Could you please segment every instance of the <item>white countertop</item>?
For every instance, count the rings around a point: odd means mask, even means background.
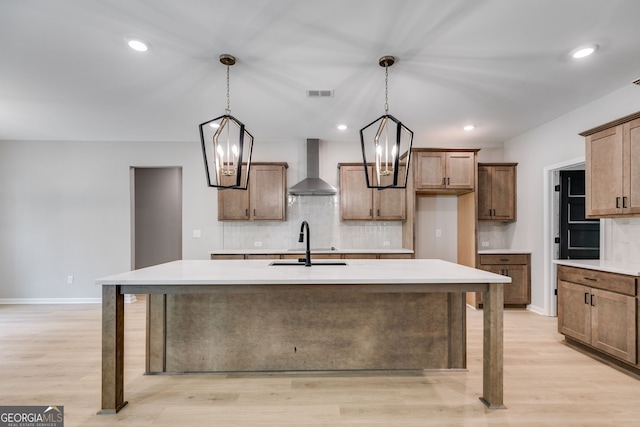
[[[486,254],[531,254],[531,251],[527,250],[511,249],[487,249],[485,250],[479,250],[477,253],[481,255]]]
[[[271,260],[223,260],[219,261],[199,260],[184,260],[171,262],[102,278],[96,280],[97,285],[244,285],[297,284],[407,284],[500,283],[511,283],[511,278],[437,259],[404,260],[348,260],[346,266],[270,266]]]
[[[209,253],[212,255],[224,255],[243,254],[252,255],[285,254],[305,254],[305,249],[270,249],[256,248],[254,249],[222,249],[214,250]],[[401,249],[318,249],[313,249],[312,247],[311,252],[313,254],[365,254],[369,253],[376,254],[414,254],[413,250],[399,248]]]
[[[553,263],[555,264],[588,269],[635,276],[640,276],[640,264],[628,263],[624,263],[602,260],[554,260]]]

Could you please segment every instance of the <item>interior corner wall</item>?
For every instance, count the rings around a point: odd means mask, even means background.
[[[548,312],[544,298],[544,251],[543,220],[545,216],[543,194],[543,171],[545,167],[584,156],[584,139],[579,133],[640,110],[640,86],[629,85],[559,117],[528,132],[505,142],[504,147],[504,162],[518,162],[518,204],[517,208],[518,219],[513,230],[512,241],[507,243],[514,248],[532,250],[532,269],[531,273],[532,295],[532,307],[534,311]]]
[[[120,142],[0,141],[0,273],[0,299],[71,299],[100,298],[101,292],[94,279],[131,269],[130,166],[149,167],[181,166],[183,170],[183,258],[206,259],[209,251],[214,248],[220,231],[215,215],[217,208],[216,190],[207,187],[200,145],[196,142]],[[202,237],[198,239],[192,237],[192,229],[202,229]],[[67,284],[68,276],[73,276],[73,284]]]

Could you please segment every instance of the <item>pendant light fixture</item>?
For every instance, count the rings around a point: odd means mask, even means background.
[[[368,187],[381,189],[390,188],[406,188],[409,170],[409,165],[413,136],[413,132],[393,116],[389,114],[388,99],[388,68],[395,63],[395,56],[384,56],[379,59],[379,65],[385,68],[385,114],[369,124],[360,130],[360,135],[365,173]]]
[[[229,68],[237,62],[235,56],[224,54],[219,57],[221,63],[227,67],[226,74],[226,85],[227,107],[224,115],[203,123],[199,127],[208,186],[222,189],[229,188],[246,190],[249,178],[250,165],[254,138],[246,129],[244,124],[231,115],[230,104],[229,75]]]

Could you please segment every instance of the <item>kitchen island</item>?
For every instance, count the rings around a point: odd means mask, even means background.
[[[161,313],[147,313],[150,319],[160,317],[166,329],[148,333],[147,342],[147,372],[156,372],[155,366],[174,366],[160,372],[245,371],[292,371],[301,369],[320,370],[466,368],[465,311],[464,292],[484,292],[483,391],[481,399],[489,408],[503,408],[502,335],[502,310],[503,284],[509,283],[511,278],[439,260],[348,260],[347,265],[275,266],[264,260],[194,261],[173,262],[99,279],[103,295],[102,362],[102,413],[115,413],[125,406],[123,378],[124,366],[124,294],[147,294],[152,298],[173,298],[177,308]]]

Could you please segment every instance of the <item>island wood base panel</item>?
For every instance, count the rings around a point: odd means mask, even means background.
[[[150,295],[148,314],[147,373],[221,372],[238,371],[289,371],[442,369],[466,367],[465,314],[463,294],[431,293],[397,294],[372,294],[336,292],[313,289],[301,289],[285,293],[246,293],[206,295],[182,294]]]

